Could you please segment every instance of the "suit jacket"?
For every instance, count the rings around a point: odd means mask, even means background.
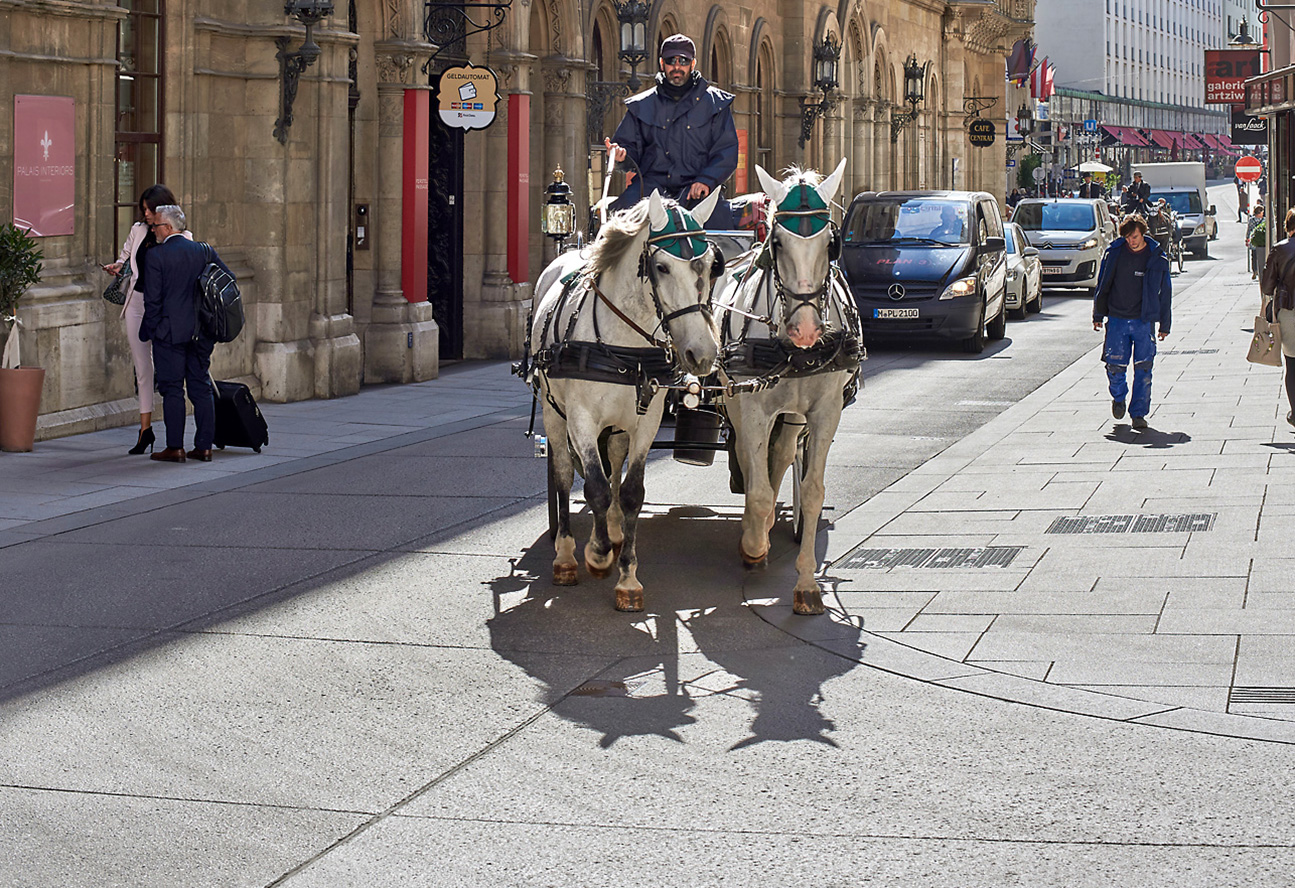
[[[156,339],[174,344],[184,344],[196,339],[206,339],[198,329],[196,284],[199,276],[209,261],[204,246],[175,233],[147,253],[145,258],[144,313],[140,329],[140,340],[145,341]],[[223,270],[229,270],[212,250],[211,257]]]

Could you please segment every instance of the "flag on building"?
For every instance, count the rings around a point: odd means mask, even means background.
[[[1029,76],[1034,63],[1037,46],[1028,38],[1023,38],[1016,41],[1006,61],[1006,78],[1018,87],[1022,85]]]
[[[1056,70],[1055,66],[1050,63],[1046,56],[1033,70],[1030,74],[1031,96],[1046,103],[1055,91],[1054,85]]]

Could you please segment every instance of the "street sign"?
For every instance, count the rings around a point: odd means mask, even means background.
[[[1042,167],[1037,167],[1032,171],[1033,180],[1037,183],[1042,182],[1046,177],[1046,173]]]
[[[1246,182],[1255,182],[1259,180],[1263,173],[1263,169],[1262,164],[1258,158],[1251,156],[1244,156],[1237,160],[1235,167],[1237,177]]]
[[[996,128],[992,120],[977,118],[972,121],[969,127],[969,143],[977,147],[986,147],[994,144],[996,132]]]
[[[1085,119],[1083,122],[1083,130],[1090,133],[1098,131],[1098,122],[1094,119]]]
[[[470,62],[465,66],[448,68],[441,73],[438,83],[438,109],[440,118],[446,126],[468,130],[487,128],[495,120],[498,97],[497,78],[491,69],[474,67]]]

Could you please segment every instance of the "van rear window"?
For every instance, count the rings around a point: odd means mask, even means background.
[[[845,223],[845,240],[852,243],[903,242],[934,245],[966,244],[970,242],[971,226],[968,221],[970,209],[966,201],[932,199],[919,197],[891,201],[877,200],[854,205]]]
[[[1089,231],[1098,228],[1095,209],[1089,204],[1042,203],[1034,204],[1018,204],[1011,221],[1019,224],[1024,231]]]

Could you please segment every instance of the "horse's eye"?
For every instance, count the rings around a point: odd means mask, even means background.
[[[665,275],[670,274],[670,269],[666,264],[662,263],[657,263],[656,267],[658,274]]]

